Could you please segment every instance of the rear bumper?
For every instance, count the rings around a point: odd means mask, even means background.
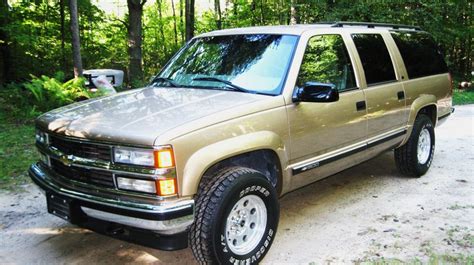
[[[438,126],[442,125],[453,112],[454,114],[455,108],[451,107],[450,111],[447,113],[439,117],[438,116],[438,120],[436,124]]]
[[[194,216],[194,200],[190,199],[165,202],[158,204],[150,204],[127,201],[119,198],[108,198],[84,193],[62,187],[55,183],[48,171],[39,164],[33,164],[29,170],[29,174],[34,183],[46,192],[46,194],[57,194],[71,201],[76,209],[83,215],[96,219],[141,229],[150,230],[159,235],[171,235],[183,233],[192,224]],[[71,222],[76,223],[72,219]]]

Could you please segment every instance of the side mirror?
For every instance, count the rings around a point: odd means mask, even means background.
[[[301,87],[296,89],[293,98],[293,102],[334,102],[339,100],[339,94],[336,85],[332,84],[315,82],[307,82]]]

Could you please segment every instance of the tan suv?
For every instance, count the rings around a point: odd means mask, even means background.
[[[121,238],[168,250],[183,248],[189,243],[197,260],[202,263],[258,263],[267,252],[276,234],[279,217],[278,198],[286,193],[360,163],[390,149],[394,149],[396,163],[402,174],[418,177],[425,173],[432,162],[435,144],[434,126],[451,113],[451,82],[445,62],[429,34],[412,26],[366,23],[335,23],[327,24],[244,28],[210,32],[194,38],[177,53],[148,87],[74,104],[46,113],[37,119],[36,141],[42,160],[30,167],[30,177],[46,192],[48,211],[73,223]]]

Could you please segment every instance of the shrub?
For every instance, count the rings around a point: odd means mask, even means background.
[[[32,94],[27,90],[20,84],[10,83],[0,89],[0,110],[4,113],[3,118],[8,119],[13,119],[18,122],[18,121],[32,119],[30,118],[34,117],[41,113],[37,111],[35,107],[31,105],[32,98]]]
[[[21,84],[11,83],[0,89],[0,106],[10,118],[17,120],[28,120],[35,117],[44,112],[78,101],[98,96],[101,93],[92,93],[84,86],[85,80],[82,78],[76,78],[63,83],[64,75],[62,72],[58,72],[54,77],[43,76],[39,77],[32,76],[32,80]]]
[[[73,79],[63,83],[58,80],[59,79],[42,76],[39,78],[33,77],[32,81],[24,84],[25,88],[31,92],[34,97],[34,105],[42,112],[72,103],[75,101],[92,97],[91,93],[84,87],[84,79],[80,78]]]

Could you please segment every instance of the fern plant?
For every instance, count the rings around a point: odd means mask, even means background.
[[[0,109],[4,110],[12,118],[18,120],[29,119],[35,117],[44,112],[75,102],[103,95],[99,92],[90,92],[85,86],[85,80],[82,78],[76,78],[63,83],[64,75],[62,72],[57,72],[54,77],[43,76],[39,77],[33,76],[31,81],[20,84],[11,83],[0,89]]]
[[[90,98],[95,96],[84,86],[85,82],[83,78],[76,78],[63,83],[57,79],[44,76],[39,77],[32,76],[33,79],[28,83],[24,84],[25,88],[31,92],[34,98],[34,105],[41,111],[45,111],[72,103],[76,101]]]

